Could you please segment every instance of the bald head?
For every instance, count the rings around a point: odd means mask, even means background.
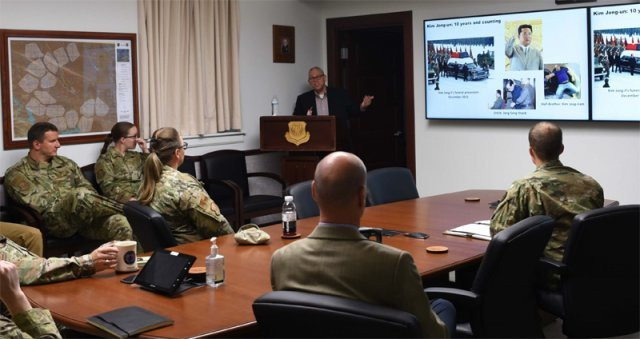
[[[366,172],[366,168],[361,159],[353,154],[345,152],[335,152],[328,155],[318,163],[314,176],[315,196],[316,201],[321,210],[326,209],[336,209],[347,208],[351,202],[360,198],[361,193],[365,191]]]
[[[536,156],[541,160],[545,162],[555,160],[557,160],[564,149],[562,141],[562,130],[555,124],[548,122],[539,122],[530,129],[529,134],[529,143]]]

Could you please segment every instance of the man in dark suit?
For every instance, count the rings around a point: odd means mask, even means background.
[[[309,70],[308,81],[313,90],[300,94],[297,99],[293,115],[331,115],[336,117],[336,134],[337,148],[340,150],[351,150],[352,146],[349,131],[349,118],[355,116],[364,111],[370,106],[374,97],[366,94],[359,106],[356,106],[344,90],[337,88],[328,88],[326,85],[326,77],[323,70],[318,67],[313,67]]]
[[[334,151],[317,164],[312,189],[312,195],[320,210],[319,224],[309,236],[281,248],[274,253],[271,264],[271,281],[273,290],[295,290],[313,293],[333,295],[402,310],[415,315],[421,325],[424,337],[449,337],[455,327],[456,310],[451,303],[442,299],[436,299],[431,305],[423,289],[422,282],[410,253],[368,239],[359,233],[360,219],[365,208],[366,192],[366,169],[362,161],[354,154]]]

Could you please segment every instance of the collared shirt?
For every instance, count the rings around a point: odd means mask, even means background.
[[[351,224],[338,224],[322,222],[319,222],[317,226],[320,227],[325,227],[329,226],[334,227],[343,227],[350,228],[356,231],[359,231],[359,226]]]
[[[325,90],[325,93],[321,94],[315,93],[314,91],[316,104],[317,111],[317,115],[320,116],[329,116],[328,99],[327,94]]]

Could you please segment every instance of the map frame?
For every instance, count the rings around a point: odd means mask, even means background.
[[[71,43],[82,43],[88,40],[94,43],[114,44],[115,41],[127,43],[130,50],[130,59],[126,60],[131,73],[129,79],[124,79],[125,84],[116,83],[117,87],[124,87],[129,89],[125,99],[115,95],[116,102],[128,102],[132,109],[133,121],[129,118],[122,118],[116,107],[115,117],[117,121],[129,121],[139,126],[139,111],[137,73],[137,42],[135,33],[93,32],[64,31],[26,30],[16,30],[0,29],[0,83],[2,99],[3,145],[4,150],[13,149],[28,148],[26,137],[18,137],[14,135],[13,122],[13,115],[14,99],[11,93],[12,88],[15,88],[20,79],[11,79],[11,70],[15,63],[11,58],[9,44],[12,38],[36,42],[41,42],[53,40]],[[93,131],[89,133],[79,132],[68,132],[60,134],[61,144],[79,144],[101,142],[110,131],[111,126],[104,126],[98,131]],[[118,80],[117,68],[113,66],[114,78]]]

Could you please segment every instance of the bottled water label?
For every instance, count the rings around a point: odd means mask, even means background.
[[[282,213],[283,229],[283,233],[286,235],[292,235],[296,233],[296,213],[292,211]]]
[[[283,222],[296,221],[297,218],[296,213],[296,212],[291,211],[289,212],[282,213],[282,220]]]

